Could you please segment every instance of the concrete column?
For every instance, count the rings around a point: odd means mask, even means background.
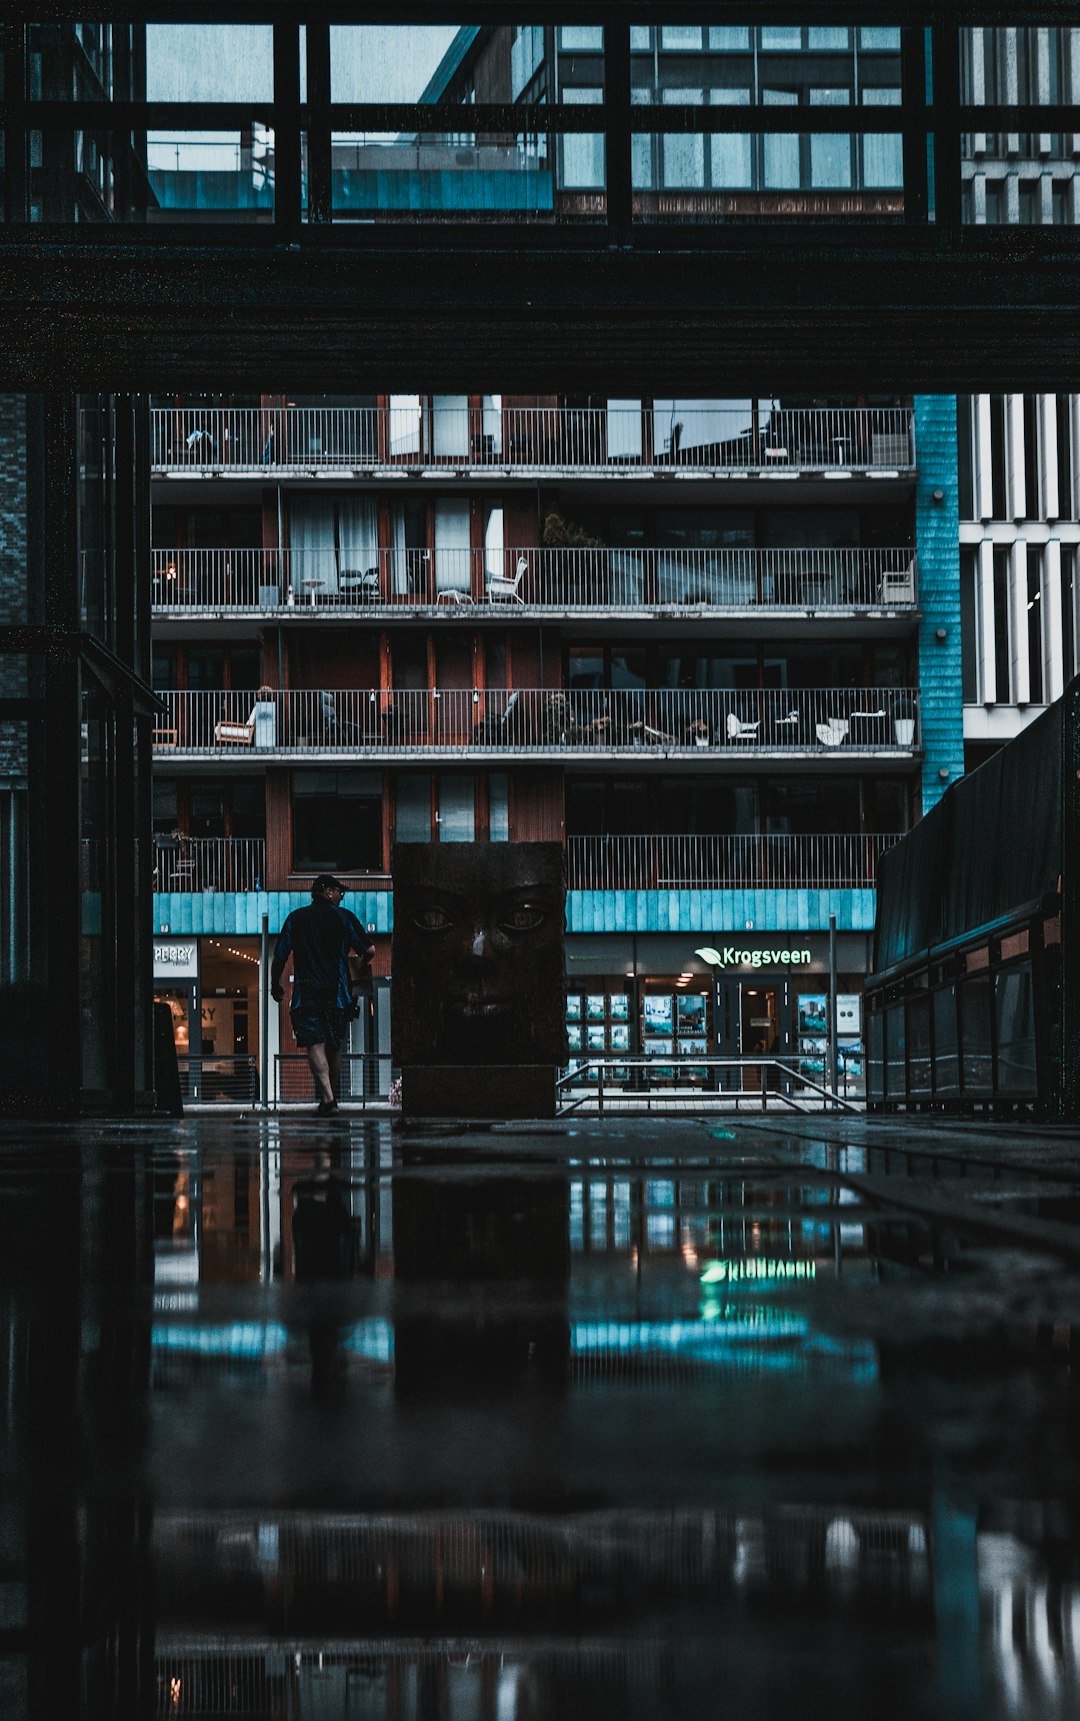
[[[981,701],[991,706],[997,702],[996,667],[996,630],[994,600],[994,565],[992,540],[984,539],[978,547],[977,601],[980,620],[978,631],[980,658],[978,666],[978,690]]]
[[[1060,540],[1049,539],[1044,550],[1044,573],[1042,598],[1044,637],[1046,644],[1046,700],[1052,702],[1061,696],[1064,688],[1063,629],[1061,568],[1062,564]]]
[[[1012,690],[1011,703],[1026,705],[1030,703],[1030,669],[1028,645],[1027,584],[1027,542],[1019,539],[1011,548],[1009,566],[1009,590],[1008,597],[1011,635],[1010,650],[1012,669]]]
[[[974,466],[976,515],[980,521],[993,519],[992,445],[990,397],[986,393],[973,396],[974,424]]]
[[[1039,430],[1041,486],[1041,506],[1043,518],[1051,521],[1059,516],[1059,482],[1057,440],[1057,397],[1051,393],[1037,396],[1037,419]]]
[[[1014,520],[1026,517],[1026,464],[1027,454],[1025,442],[1024,397],[1020,394],[1007,394],[1005,398],[1005,427],[1006,497],[1007,517]]]

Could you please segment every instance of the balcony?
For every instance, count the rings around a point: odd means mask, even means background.
[[[667,411],[638,407],[509,407],[483,410],[460,406],[222,408],[200,407],[155,408],[152,413],[152,465],[157,474],[207,476],[346,474],[365,477],[434,473],[474,478],[553,473],[668,477],[674,474],[751,477],[823,473],[898,477],[915,471],[914,416],[908,407],[774,408],[763,402],[751,417],[744,406],[718,405]]]
[[[155,839],[153,888],[157,892],[255,891],[265,887],[265,840],[261,838],[191,838],[177,834]]]
[[[728,617],[748,612],[758,619],[826,612],[839,615],[918,612],[917,564],[912,549],[515,549],[502,552],[436,548],[434,552],[382,550],[356,559],[367,565],[345,568],[333,552],[249,549],[154,550],[153,555],[153,605],[156,616],[189,619],[273,614],[302,620],[331,613],[375,619],[411,614],[509,618],[599,614],[633,621],[667,614]]]
[[[430,756],[594,759],[631,757],[643,764],[681,757],[704,767],[766,757],[852,763],[881,755],[911,758],[918,745],[918,700],[915,690],[847,687],[842,689],[729,691],[552,689],[387,691],[379,689],[187,692],[166,692],[154,732],[154,753],[160,758],[212,758],[250,763],[253,756],[303,759],[349,757],[413,762]]]
[[[742,836],[654,835],[603,837],[572,837],[567,840],[568,890],[609,891],[766,889],[873,889],[878,859],[901,838],[896,834],[761,835]]]

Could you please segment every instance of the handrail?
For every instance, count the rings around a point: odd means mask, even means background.
[[[736,610],[867,611],[915,611],[918,600],[917,561],[911,547],[854,549],[510,548],[499,551],[436,547],[434,552],[328,545],[325,549],[253,548],[154,549],[152,553],[152,602],[156,613],[245,612],[288,614],[298,621],[330,610],[373,615],[403,611],[453,615],[461,606],[486,614],[685,610],[701,613]]]
[[[850,688],[727,690],[559,688],[390,690],[379,688],[164,692],[153,739],[158,756],[171,753],[242,757],[254,752],[284,755],[339,754],[356,757],[422,754],[622,754],[700,757],[702,752],[721,750],[728,756],[858,752],[910,754],[919,744],[919,697],[915,688]]]
[[[881,855],[902,838],[900,833],[762,834],[711,836],[684,834],[651,834],[612,836],[571,836],[566,839],[568,890],[611,890],[773,888],[872,888]]]
[[[599,407],[437,405],[423,397],[409,397],[406,403],[386,406],[252,407],[175,406],[152,409],[152,466],[159,471],[221,472],[427,470],[446,472],[564,470],[768,472],[801,470],[911,472],[915,465],[912,409],[898,406],[785,408],[774,402],[711,402]]]
[[[648,1071],[652,1069],[677,1070],[724,1069],[757,1070],[759,1076],[761,1111],[766,1111],[770,1096],[795,1111],[804,1111],[792,1095],[779,1088],[768,1089],[765,1077],[770,1070],[811,1090],[822,1098],[822,1110],[835,1109],[857,1114],[859,1108],[804,1073],[797,1057],[770,1056],[760,1057],[681,1056],[677,1054],[656,1053],[637,1057],[620,1055],[576,1058],[573,1069],[557,1079],[556,1092],[568,1091],[579,1083],[583,1071],[596,1069],[598,1078],[595,1093],[587,1092],[562,1109],[561,1116],[578,1109],[595,1096],[600,1116],[606,1108],[604,1072],[609,1069]],[[692,1097],[696,1104],[713,1098],[734,1101],[737,1110],[740,1099],[760,1094],[741,1086],[737,1089],[696,1091]],[[619,1086],[619,1100],[636,1098],[642,1091]],[[651,1097],[653,1089],[646,1089],[644,1097]]]
[[[156,839],[154,851],[154,890],[158,892],[199,892],[213,890],[244,891],[260,890],[265,884],[266,843],[263,838],[192,838],[178,832],[168,838]]]

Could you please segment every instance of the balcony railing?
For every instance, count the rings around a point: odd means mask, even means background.
[[[156,840],[154,855],[154,890],[160,892],[251,891],[265,888],[265,841],[261,838],[193,838],[177,835]]]
[[[379,689],[293,690],[257,694],[237,691],[165,692],[153,738],[158,753],[226,756],[331,754],[408,757],[431,753],[553,755],[589,753],[675,756],[778,754],[906,753],[918,745],[917,695],[914,690],[851,687],[838,689],[733,691],[549,689],[388,691]]]
[[[761,403],[753,416],[745,404],[688,407],[487,407],[410,405],[383,407],[157,407],[152,414],[152,466],[163,472],[226,472],[422,470],[511,472],[555,469],[586,472],[691,470],[699,472],[832,471],[913,471],[915,464],[913,414],[902,407],[780,408]]]
[[[369,615],[421,609],[445,614],[462,608],[482,613],[690,610],[915,610],[918,595],[916,562],[912,549],[513,549],[500,552],[437,548],[433,552],[380,550],[349,558],[347,552],[262,549],[194,549],[153,551],[153,604],[158,613],[290,611],[302,617],[329,610]]]
[[[894,834],[763,835],[738,836],[658,835],[602,837],[572,837],[567,840],[568,889],[575,890],[613,890],[761,888],[864,888],[874,886],[878,859],[901,838]]]

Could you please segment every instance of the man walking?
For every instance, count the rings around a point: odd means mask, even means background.
[[[294,910],[286,918],[276,943],[271,972],[271,994],[277,1002],[283,1001],[282,976],[290,955],[294,966],[290,1014],[295,1040],[306,1052],[319,1098],[317,1114],[324,1117],[336,1113],[340,1078],[341,1050],[353,1013],[350,973],[350,952],[356,952],[362,967],[369,967],[376,953],[359,921],[340,905],[346,889],[333,875],[320,874],[311,886],[312,906]]]

